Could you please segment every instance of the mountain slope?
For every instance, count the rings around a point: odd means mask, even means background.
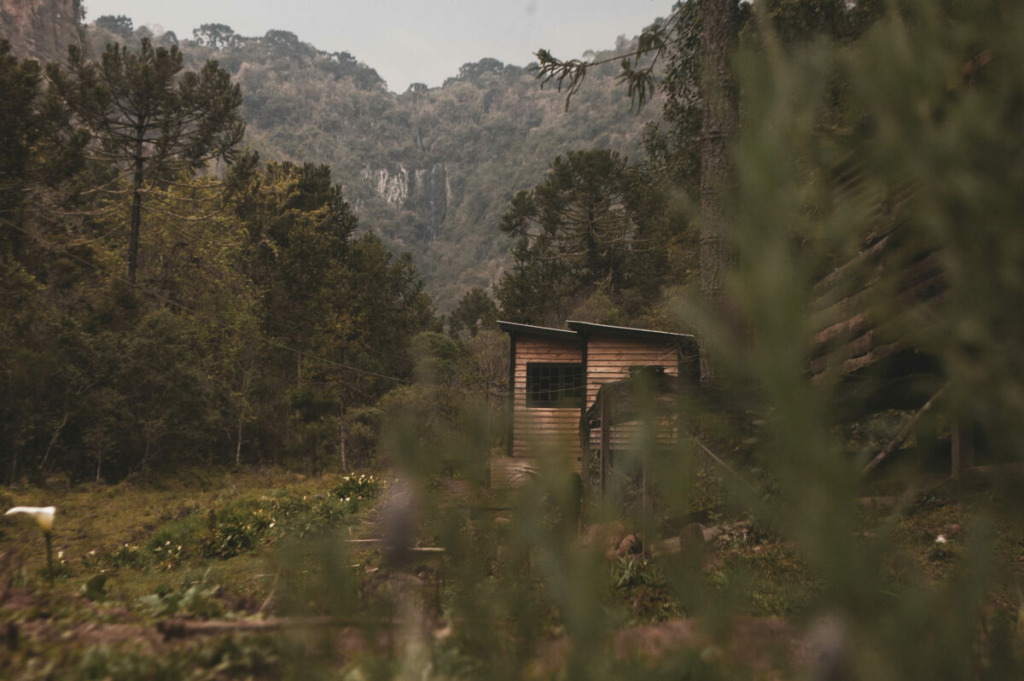
[[[498,231],[498,222],[514,192],[537,184],[555,155],[576,149],[606,147],[632,158],[638,154],[643,127],[659,108],[656,103],[634,116],[622,89],[616,86],[617,65],[611,64],[589,73],[587,87],[573,98],[572,107],[566,112],[564,93],[542,88],[527,69],[487,59],[465,65],[439,89],[416,84],[400,95],[388,92],[380,75],[345,52],[324,53],[286,31],[271,31],[259,38],[239,36],[225,25],[203,26],[192,40],[179,44],[192,67],[212,57],[233,74],[242,86],[249,144],[268,159],[327,163],[359,215],[362,227],[379,233],[393,250],[410,250],[441,310],[449,309],[471,286],[490,286],[509,260],[510,241]],[[87,36],[95,54],[110,40],[125,40],[92,24]],[[157,43],[177,41],[173,35],[154,36]],[[620,40],[619,50],[629,49],[629,42]],[[134,39],[149,29],[136,29]]]
[[[82,16],[81,0],[0,0],[0,37],[9,40],[13,54],[23,58],[33,58],[41,62],[56,61],[66,56],[66,45],[80,41],[80,24]]]

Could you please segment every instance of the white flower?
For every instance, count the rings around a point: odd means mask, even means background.
[[[27,514],[33,516],[44,533],[49,533],[52,529],[56,510],[55,506],[41,507],[16,506],[6,511],[5,515],[11,515],[21,513]]]
[[[939,534],[935,539],[935,543],[938,544],[945,544],[947,543],[947,539],[944,534]]]

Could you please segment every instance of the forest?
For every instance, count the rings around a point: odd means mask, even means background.
[[[539,88],[528,67],[509,65],[488,57],[465,65],[439,88],[429,88],[418,82],[396,96],[373,69],[349,54],[324,52],[283,30],[255,37],[241,36],[224,24],[203,25],[180,44],[188,67],[195,69],[211,58],[233,76],[246,94],[242,105],[249,143],[269,160],[326,163],[367,229],[376,232],[393,252],[410,251],[430,293],[446,312],[473,286],[489,287],[509,263],[507,243],[487,226],[496,224],[513,193],[539,182],[555,154],[594,147],[609,148],[626,157],[640,157],[644,126],[654,120],[657,107],[636,111],[618,93],[616,62],[592,71],[589,87],[567,111],[557,90]],[[87,43],[97,54],[111,41],[134,45],[147,35],[155,45],[171,46],[179,41],[173,34],[152,35],[148,28],[133,29],[130,20],[101,16],[88,30]],[[628,51],[630,41],[623,39],[615,49],[596,53],[610,59]]]
[[[0,659],[13,678],[657,679],[1016,679],[1024,667],[1024,539],[1020,442],[1024,441],[1024,232],[1024,48],[1024,9],[996,1],[686,0],[639,35],[577,61],[540,49],[525,68],[486,58],[467,64],[442,86],[392,94],[374,70],[348,53],[325,53],[282,30],[251,38],[211,23],[184,39],[108,15],[83,26],[67,53],[40,63],[0,43],[0,499],[14,514],[0,520],[0,614],[8,623]],[[651,444],[657,420],[652,394],[636,397],[643,431],[615,464],[623,471],[610,493],[595,494],[554,441],[535,445],[548,455],[520,488],[492,489],[487,467],[510,449],[509,342],[497,320],[548,327],[584,322],[694,334],[700,346],[700,376],[671,406],[682,437],[669,449]]]

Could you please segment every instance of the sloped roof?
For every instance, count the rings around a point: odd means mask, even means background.
[[[567,340],[596,335],[615,336],[655,342],[672,343],[685,347],[696,349],[697,345],[695,337],[689,334],[675,333],[655,330],[600,324],[578,321],[567,321],[568,329],[562,329],[524,324],[504,321],[498,321],[499,328],[510,334],[519,334],[554,337]]]
[[[658,342],[673,343],[683,346],[691,346],[696,350],[697,344],[696,338],[692,335],[654,330],[600,324],[578,321],[567,321],[569,328],[583,335],[609,335]]]
[[[574,331],[569,330],[523,324],[504,321],[498,321],[499,328],[503,331],[512,335],[530,335],[552,337],[567,340],[580,340],[579,334]]]

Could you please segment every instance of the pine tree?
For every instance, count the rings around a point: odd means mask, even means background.
[[[194,173],[214,159],[230,160],[244,133],[240,112],[242,100],[239,85],[231,83],[229,74],[213,60],[207,61],[199,72],[182,71],[182,55],[177,48],[154,48],[150,41],[144,38],[137,53],[122,45],[109,45],[98,63],[86,60],[80,48],[71,45],[66,67],[48,66],[48,77],[73,118],[73,125],[88,132],[92,137],[91,151],[95,159],[114,165],[128,184],[131,198],[128,256],[128,278],[133,284],[136,279],[144,197],[153,186],[170,180],[183,173]]]

